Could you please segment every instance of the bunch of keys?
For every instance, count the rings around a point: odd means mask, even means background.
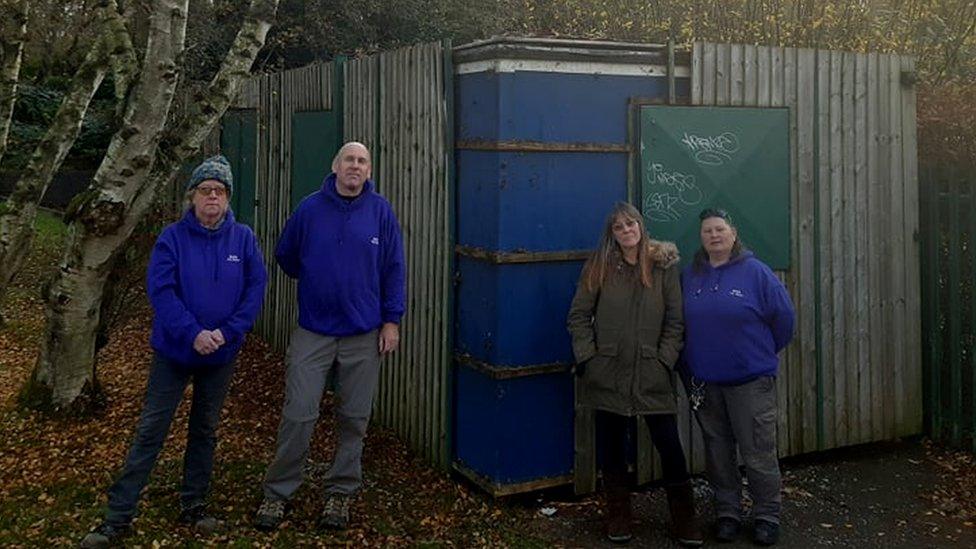
[[[691,379],[691,388],[689,396],[689,400],[692,411],[698,411],[704,403],[705,397],[705,386],[704,382],[698,382],[693,376]]]

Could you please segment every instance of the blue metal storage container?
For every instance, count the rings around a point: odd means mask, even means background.
[[[670,95],[687,96],[687,62],[677,73],[664,46],[555,40],[495,39],[455,48],[455,150],[457,189],[457,265],[454,412],[454,467],[496,496],[572,482],[574,458],[574,404],[571,348],[564,322],[583,260],[597,243],[604,219],[614,202],[630,198],[628,176],[633,158],[630,144],[632,104],[667,101]]]

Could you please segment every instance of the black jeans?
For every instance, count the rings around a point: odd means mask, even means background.
[[[669,486],[685,483],[689,478],[685,457],[679,436],[675,414],[649,414],[642,416],[650,432],[652,441],[660,456],[664,483]],[[626,444],[629,417],[597,409],[595,415],[597,431],[602,438],[602,445],[603,468],[605,480],[625,478],[627,465]]]
[[[223,402],[227,393],[234,367],[233,363],[190,370],[178,367],[157,354],[153,361],[142,411],[134,439],[121,474],[110,489],[106,522],[113,524],[128,524],[135,514],[139,497],[155,464],[174,415],[188,383],[193,382],[192,404],[190,411],[187,446],[184,456],[184,470],[181,493],[181,503],[185,508],[204,502],[208,490],[213,467],[213,456],[216,443],[216,430]]]

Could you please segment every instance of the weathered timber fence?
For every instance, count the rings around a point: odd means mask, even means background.
[[[922,429],[921,313],[918,232],[919,228],[915,130],[914,60],[900,56],[698,43],[688,55],[662,57],[667,68],[646,78],[677,74],[679,89],[669,92],[674,104],[789,108],[791,268],[777,273],[788,286],[798,310],[797,338],[784,354],[779,384],[779,451],[785,456],[920,433]],[[453,272],[455,127],[452,118],[455,89],[451,48],[440,44],[427,44],[349,61],[341,60],[249,80],[223,134],[253,132],[255,139],[222,140],[222,147],[253,148],[254,194],[234,208],[252,219],[272,271],[265,308],[256,330],[283,351],[296,317],[295,286],[272,264],[272,250],[287,216],[302,197],[317,189],[338,146],[345,140],[362,140],[372,150],[377,188],[393,205],[403,228],[408,266],[408,311],[403,321],[401,349],[385,364],[375,411],[378,422],[393,427],[422,457],[444,467],[450,462],[452,419],[451,337],[454,308]],[[685,406],[680,413],[682,433],[692,466],[699,470],[705,465],[700,434]],[[945,410],[964,414],[973,389],[953,397],[947,382],[929,389],[949,396]],[[511,61],[511,71],[542,71],[545,67],[531,59]],[[577,487],[584,489],[596,479],[576,464]],[[642,429],[637,448],[646,459],[652,449]],[[582,46],[572,42],[559,54],[571,58]],[[657,474],[657,465],[639,470],[644,479]],[[965,377],[944,369],[939,380]],[[611,152],[627,155],[633,151],[624,144]],[[571,63],[558,70],[570,72],[579,68]],[[628,105],[620,103],[621,125]],[[562,312],[550,321],[562,326]]]
[[[452,208],[451,188],[452,136],[449,102],[451,95],[450,48],[434,42],[350,61],[340,60],[252,78],[245,85],[234,110],[225,117],[223,147],[242,149],[233,155],[232,164],[248,158],[247,143],[240,135],[254,133],[254,160],[234,167],[245,178],[248,169],[256,170],[253,197],[238,206],[238,216],[251,218],[269,266],[270,277],[264,308],[255,330],[279,351],[284,351],[297,318],[296,284],[274,265],[273,250],[285,221],[303,197],[318,190],[342,141],[362,140],[373,153],[373,176],[379,192],[392,204],[402,227],[408,270],[408,307],[401,325],[401,348],[384,362],[376,405],[376,420],[395,429],[423,458],[445,467],[449,458],[450,335]]]
[[[392,51],[349,62],[345,65],[345,139],[363,141],[374,153],[374,174],[380,193],[392,202],[402,228],[408,268],[408,306],[401,325],[401,347],[384,365],[375,412],[380,423],[394,428],[422,457],[443,467],[449,463],[451,332],[453,212],[452,170],[453,162],[453,127],[449,102],[453,93],[450,47],[434,43]]]
[[[295,113],[333,110],[334,64],[319,64],[283,72],[258,76],[247,81],[243,87],[236,107],[255,112],[257,136],[256,143],[253,227],[257,235],[269,269],[269,279],[264,306],[255,330],[270,342],[273,347],[282,351],[286,348],[289,335],[297,320],[297,285],[274,264],[273,251],[286,219],[293,210],[292,183],[294,176],[308,174],[293,174],[295,154],[293,143],[293,125]],[[325,164],[329,164],[335,151],[321,150]]]
[[[892,55],[702,43],[694,45],[692,67],[692,103],[698,105],[785,106],[790,108],[792,246],[793,267],[781,273],[798,308],[797,336],[783,357],[779,384],[779,450],[783,456],[921,433],[922,429],[922,385],[920,315],[919,231],[914,74],[914,59]],[[694,436],[695,457],[701,459],[699,438]]]

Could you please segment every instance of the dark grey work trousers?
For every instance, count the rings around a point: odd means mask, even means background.
[[[736,451],[737,447],[743,461],[753,504],[753,518],[767,520],[778,524],[781,510],[781,479],[776,446],[777,395],[774,377],[761,377],[744,384],[732,386],[706,384],[704,403],[697,413],[704,436],[706,455],[706,471],[714,492],[715,513],[717,518],[726,517],[741,520],[742,477],[738,465]]]
[[[377,329],[365,334],[345,337],[324,336],[298,327],[292,335],[286,358],[287,364],[285,402],[278,431],[276,454],[265,475],[264,496],[271,499],[288,500],[302,483],[304,466],[310,442],[319,414],[321,400],[330,372],[334,376],[336,391],[337,446],[331,466],[326,475],[325,493],[353,494],[361,488],[363,439],[366,433],[378,380],[380,361]]]

